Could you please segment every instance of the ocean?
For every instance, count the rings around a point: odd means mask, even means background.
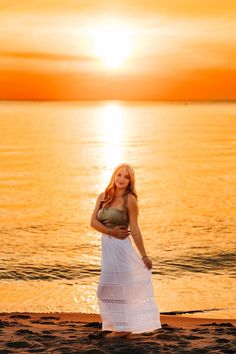
[[[152,279],[156,300],[161,313],[181,313],[189,316],[215,318],[236,318],[235,264],[236,174],[236,103],[229,103],[109,102],[34,102],[0,101],[0,110],[0,312],[20,311],[35,312],[76,312],[99,313],[96,295],[96,289],[101,269],[101,234],[90,227],[90,220],[97,196],[104,190],[109,181],[113,168],[121,162],[131,163],[135,171],[139,208],[139,225],[147,252],[153,259]]]

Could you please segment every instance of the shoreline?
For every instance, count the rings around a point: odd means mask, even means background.
[[[181,353],[201,353],[205,352],[210,353],[220,352],[235,353],[235,348],[234,344],[236,331],[235,329],[236,323],[236,319],[206,318],[189,317],[185,315],[160,315],[162,327],[151,332],[146,332],[138,334],[133,334],[126,338],[106,338],[106,334],[111,331],[101,331],[102,324],[100,314],[90,313],[48,312],[39,313],[27,312],[2,312],[0,315],[0,353],[15,353],[16,351],[22,353],[48,352],[69,354],[70,353],[87,352],[108,353],[112,346],[112,352],[116,353],[144,353],[155,352],[164,353],[168,352]]]
[[[63,317],[64,320],[72,321],[87,322],[97,322],[102,323],[101,315],[95,313],[67,312],[0,312],[0,320],[3,316],[8,317],[17,315],[22,316],[30,316],[35,318],[39,318],[42,316],[50,316]],[[169,315],[164,314],[160,314],[161,323],[166,323],[169,325],[180,325],[186,327],[190,327],[195,326],[201,324],[213,323],[213,322],[218,324],[224,322],[230,323],[234,326],[236,326],[236,319],[213,318],[195,317],[190,317],[186,315],[178,315],[173,314]]]

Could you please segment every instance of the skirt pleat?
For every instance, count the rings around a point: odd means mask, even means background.
[[[130,236],[122,240],[103,234],[101,236],[102,255],[101,262],[101,272],[99,282],[97,288],[97,295],[99,308],[102,321],[102,330],[117,331],[128,331],[134,333],[139,333],[151,331],[162,327],[160,320],[160,314],[158,306],[155,300],[151,276],[152,276],[151,270],[147,269],[140,256],[135,250],[131,241]]]

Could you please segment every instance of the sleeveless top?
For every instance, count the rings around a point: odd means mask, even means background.
[[[97,216],[98,220],[103,223],[103,224],[109,228],[113,228],[117,226],[123,226],[124,228],[128,228],[128,211],[115,208],[111,207],[103,207],[98,211]]]

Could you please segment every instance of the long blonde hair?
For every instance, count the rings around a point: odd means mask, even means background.
[[[104,192],[104,196],[100,203],[100,208],[109,206],[112,202],[115,196],[115,192],[116,188],[115,183],[115,176],[118,171],[122,168],[126,168],[128,172],[130,180],[130,182],[126,190],[125,195],[132,194],[138,201],[137,193],[135,187],[135,177],[134,170],[130,164],[124,163],[120,163],[114,170],[111,177],[110,181]]]

